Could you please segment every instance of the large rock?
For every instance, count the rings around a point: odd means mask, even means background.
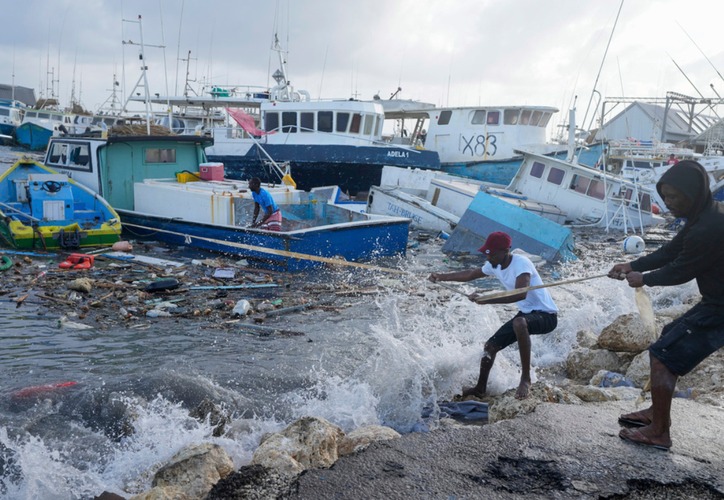
[[[258,464],[292,474],[311,467],[329,467],[338,459],[338,446],[345,434],[341,428],[321,418],[305,416],[290,425],[280,432],[272,435],[261,444],[254,454],[251,464]]]
[[[598,343],[602,348],[614,351],[618,351],[639,353],[647,348],[653,341],[650,334],[644,325],[640,315],[637,313],[632,313],[617,317],[611,324],[604,328],[598,338]],[[663,318],[659,318],[656,325],[659,334],[663,325]]]
[[[293,479],[285,476],[272,469],[257,464],[242,467],[219,481],[212,489],[204,500],[234,500],[269,499],[286,498],[290,492]]]
[[[724,393],[724,349],[720,349],[701,362],[695,369],[685,376],[680,378],[677,383],[678,390],[683,391],[690,389],[694,389],[695,399],[699,402],[701,394],[712,393]]]
[[[625,362],[613,352],[603,349],[579,349],[571,351],[566,361],[566,368],[569,378],[576,380],[588,382],[591,378],[601,370],[616,372],[622,372]]]
[[[488,422],[492,423],[503,420],[512,419],[520,415],[524,415],[533,411],[538,404],[545,403],[581,404],[581,400],[574,395],[558,387],[552,386],[543,382],[537,382],[532,385],[529,398],[523,400],[519,400],[514,397],[517,389],[511,389],[500,396],[496,397],[489,403],[488,410]]]
[[[641,390],[634,387],[599,387],[588,385],[573,385],[565,388],[570,392],[585,402],[600,402],[626,400],[635,400],[640,396]]]
[[[209,424],[213,427],[212,434],[215,437],[219,437],[223,435],[227,425],[231,422],[231,418],[228,412],[218,405],[214,404],[209,398],[205,398],[199,405],[198,407],[194,408],[189,411],[189,416],[203,423],[208,420]]]
[[[665,323],[668,323],[678,318],[692,308],[692,304],[680,304],[655,311],[656,317]]]
[[[587,329],[585,330],[581,330],[577,332],[577,342],[580,348],[594,349],[598,347],[598,338],[593,331]]]
[[[625,374],[626,378],[630,380],[638,387],[643,388],[649,379],[650,377],[650,364],[649,351],[645,350],[635,357],[629,366]]]
[[[399,438],[400,434],[392,428],[379,425],[370,425],[356,429],[344,437],[338,447],[338,454],[341,455],[349,454],[360,451],[369,446],[372,442],[377,441]]]
[[[130,498],[129,500],[192,500],[181,488],[174,486],[170,486],[166,487],[155,487],[145,492]]]
[[[227,475],[234,470],[233,461],[225,451],[218,444],[204,443],[200,445],[191,445],[181,450],[163,467],[155,475],[151,486],[163,487],[174,486],[182,489],[190,500],[199,500],[204,497],[217,481]]]

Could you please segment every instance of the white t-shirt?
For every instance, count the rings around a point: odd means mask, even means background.
[[[488,261],[483,265],[482,271],[485,275],[497,277],[508,291],[516,288],[515,284],[518,276],[526,273],[530,274],[530,286],[535,286],[542,285],[543,283],[533,263],[525,256],[513,254],[511,264],[506,268],[502,270],[500,266],[494,268]],[[529,313],[535,310],[550,313],[557,313],[558,310],[549,293],[545,288],[536,290],[528,291],[526,299],[515,303],[523,313]]]

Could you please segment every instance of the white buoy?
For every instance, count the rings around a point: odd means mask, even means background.
[[[634,235],[626,238],[623,242],[623,250],[625,254],[638,254],[644,251],[645,247],[645,243],[643,239],[638,236]]]

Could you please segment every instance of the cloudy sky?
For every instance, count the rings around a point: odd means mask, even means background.
[[[177,53],[185,58],[191,50],[190,75],[195,89],[202,83],[267,86],[278,63],[270,48],[274,31],[288,50],[289,79],[296,88],[308,90],[313,97],[370,99],[377,92],[384,99],[401,86],[400,97],[449,106],[531,104],[569,108],[572,95],[579,95],[578,111],[584,113],[620,4],[620,0],[367,0],[352,2],[333,0],[279,0],[275,1],[213,0],[26,0],[22,2],[4,0],[2,12],[7,21],[0,32],[0,83],[14,83],[36,89],[36,95],[46,94],[48,61],[58,82],[53,85],[62,105],[70,100],[75,64],[75,87],[87,109],[95,109],[109,97],[114,71],[121,81],[125,58],[125,85],[129,91],[140,75],[137,47],[121,45],[122,40],[140,42],[138,24],[121,22],[142,16],[144,43],[165,46],[169,93],[183,89],[186,62],[180,62],[177,82]],[[625,1],[597,89],[606,97],[664,97],[668,90],[696,96],[696,91],[672,62],[672,57],[705,97],[715,97],[710,84],[724,97],[724,81],[703,55],[724,74],[724,45],[721,41],[724,2],[711,0],[629,0]],[[148,47],[147,54],[151,92],[165,94],[163,50]]]

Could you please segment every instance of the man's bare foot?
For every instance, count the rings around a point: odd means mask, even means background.
[[[473,396],[479,398],[483,398],[485,395],[485,390],[481,391],[475,386],[473,387],[463,387],[462,395],[463,399],[464,397]]]
[[[527,399],[530,395],[531,380],[521,380],[518,388],[516,392],[515,398],[521,400]]]

